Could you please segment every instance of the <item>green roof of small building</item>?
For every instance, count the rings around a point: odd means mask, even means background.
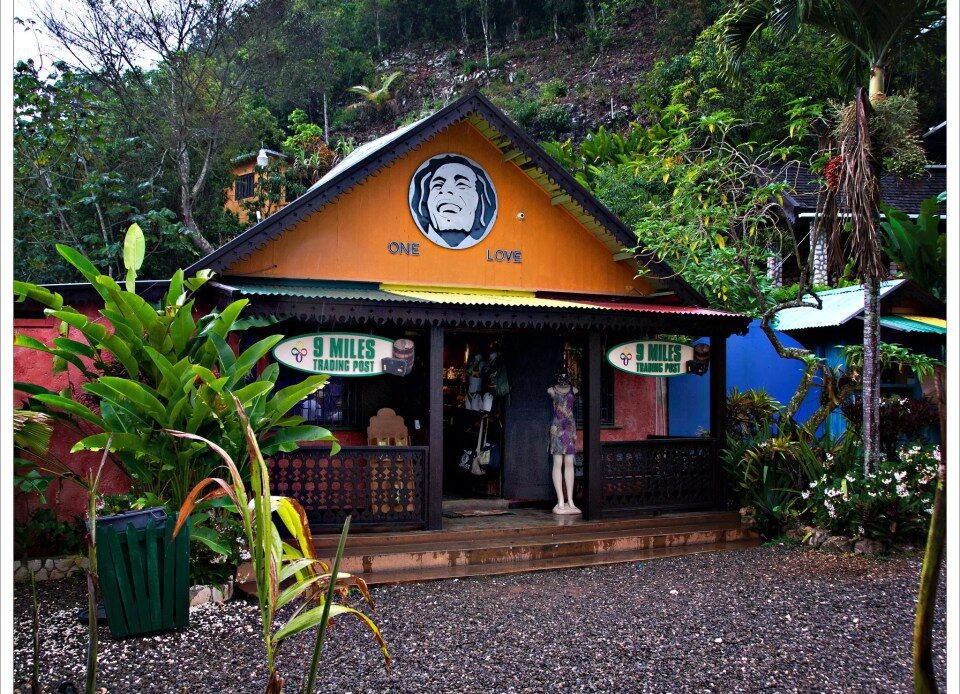
[[[862,314],[864,307],[864,290],[862,285],[816,292],[822,303],[822,309],[804,306],[786,309],[777,314],[774,326],[778,331],[788,331],[833,327],[841,325]],[[907,279],[883,281],[880,286],[880,300],[909,280]],[[805,299],[813,301],[812,295],[806,295]]]

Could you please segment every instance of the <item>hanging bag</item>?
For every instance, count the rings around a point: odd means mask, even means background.
[[[476,449],[473,452],[472,462],[470,471],[473,475],[480,476],[485,475],[485,459],[489,460],[489,453],[484,457],[484,447],[486,438],[487,422],[487,417],[484,416],[481,420],[480,427],[478,434]]]

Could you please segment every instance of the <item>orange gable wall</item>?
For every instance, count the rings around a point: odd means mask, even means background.
[[[628,264],[615,262],[610,251],[562,207],[551,205],[549,195],[514,164],[502,162],[500,150],[467,121],[457,123],[309,217],[225,271],[225,275],[285,278],[372,281],[388,283],[619,294],[646,294],[652,291],[647,281],[634,278],[634,270]],[[468,250],[449,250],[433,244],[417,228],[408,207],[408,190],[411,177],[419,165],[429,157],[448,152],[466,155],[481,165],[492,179],[498,197],[498,214],[492,230],[484,240]],[[391,254],[387,245],[394,241],[406,244],[419,243],[419,256]],[[521,252],[521,263],[493,262],[497,249]],[[521,221],[516,218],[521,211],[526,217]]]

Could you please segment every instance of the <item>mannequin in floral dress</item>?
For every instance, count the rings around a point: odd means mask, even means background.
[[[569,374],[565,371],[561,371],[554,386],[550,387],[547,392],[551,396],[553,408],[553,417],[550,429],[550,442],[549,451],[553,459],[552,478],[558,501],[557,505],[553,508],[553,513],[558,515],[579,514],[580,510],[573,504],[574,464],[577,443],[574,410],[574,397],[578,390],[571,384]],[[565,483],[567,498],[564,498],[564,483]]]

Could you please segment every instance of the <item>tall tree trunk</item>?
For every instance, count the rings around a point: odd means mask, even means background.
[[[875,102],[881,100],[885,97],[885,69],[880,65],[872,65],[869,86],[869,97],[871,102]]]
[[[374,8],[375,28],[378,54],[381,59],[383,55],[380,25],[380,9],[378,0],[374,0]]]
[[[877,468],[880,459],[879,432],[880,388],[879,345],[880,338],[879,317],[879,278],[868,278],[864,285],[863,373],[862,390],[864,454],[864,474],[868,475]]]
[[[328,106],[327,99],[326,90],[323,93],[323,111],[324,133],[324,137],[325,143],[328,147],[330,142],[329,133]]]
[[[594,9],[592,0],[586,0],[585,4],[585,8],[588,16],[588,25],[590,29],[595,31],[597,28],[596,14]]]
[[[485,57],[485,64],[488,69],[490,66],[489,40],[490,0],[478,0],[480,12],[481,27],[484,39]]]
[[[201,233],[193,215],[194,205],[196,199],[194,193],[196,186],[191,186],[190,175],[190,156],[185,145],[182,145],[178,153],[178,170],[181,192],[181,203],[185,233],[196,250],[205,255],[212,253],[216,249]],[[197,181],[202,183],[202,178]]]
[[[940,460],[935,497],[921,573],[917,600],[913,642],[913,661],[914,691],[918,694],[931,694],[938,691],[932,653],[932,634],[938,585],[946,538],[946,412],[945,369],[939,365],[935,373],[937,398],[940,416]]]

